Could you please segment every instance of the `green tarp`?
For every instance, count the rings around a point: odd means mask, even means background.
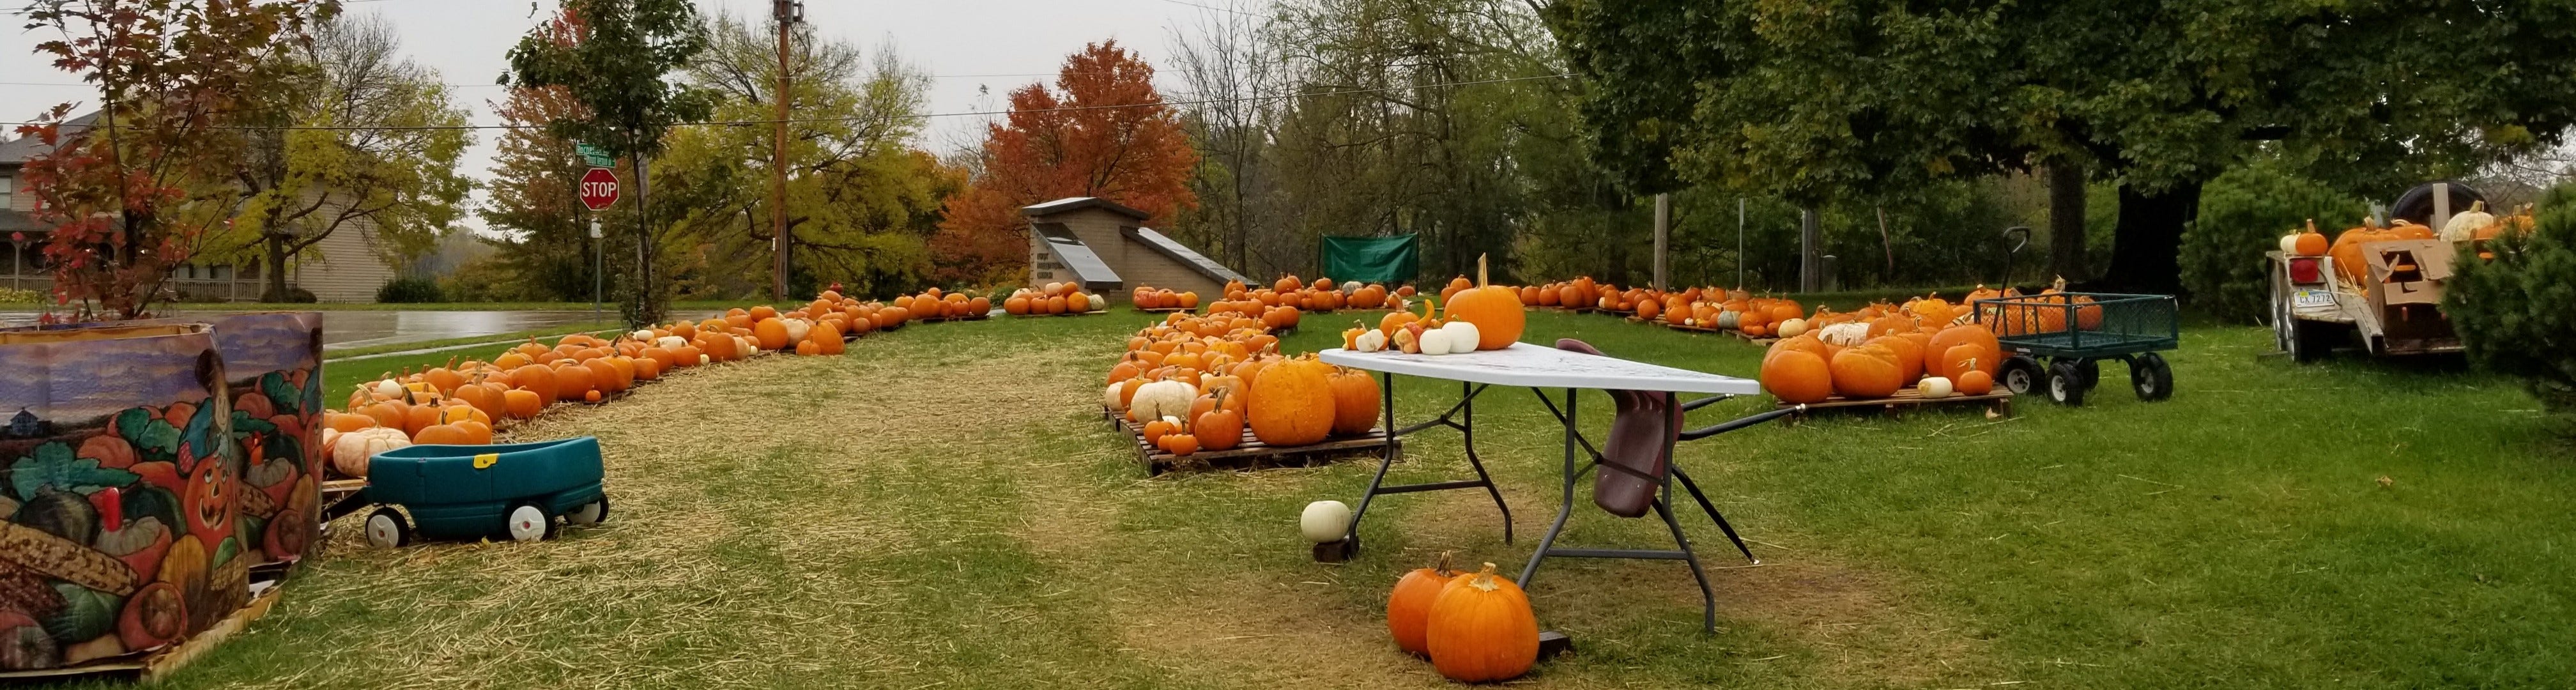
[[[1354,280],[1392,285],[1413,282],[1419,273],[1419,252],[1415,234],[1387,237],[1346,237],[1326,236],[1321,238],[1322,275],[1338,281]]]

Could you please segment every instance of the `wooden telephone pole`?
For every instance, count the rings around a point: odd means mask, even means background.
[[[774,259],[773,301],[784,302],[787,298],[791,242],[785,205],[786,199],[788,123],[791,99],[790,62],[790,43],[793,25],[801,22],[804,3],[800,0],[773,0],[773,11],[776,22],[779,69],[775,99],[772,201]]]

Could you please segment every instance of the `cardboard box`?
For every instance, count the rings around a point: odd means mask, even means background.
[[[2443,281],[2450,277],[2455,252],[2452,243],[2436,240],[2399,240],[2368,243],[2362,247],[2371,280],[2365,285],[2370,307],[2378,314],[2382,333],[2391,348],[2411,350],[2427,344],[2449,341],[2457,337],[2447,318],[2438,308],[2443,292]]]

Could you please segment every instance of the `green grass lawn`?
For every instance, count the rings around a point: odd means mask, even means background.
[[[1102,372],[1143,316],[1120,315],[918,325],[857,340],[842,358],[771,357],[688,372],[609,405],[561,410],[516,432],[522,439],[597,434],[608,451],[612,522],[539,544],[440,544],[380,551],[355,543],[355,522],[339,523],[331,551],[291,582],[276,612],[176,676],[176,687],[1413,687],[1444,685],[1428,665],[1393,651],[1379,609],[1395,576],[1446,551],[1516,572],[1557,508],[1558,427],[1526,392],[1495,389],[1479,400],[1478,451],[1503,485],[1521,539],[1505,545],[1497,513],[1480,491],[1384,497],[1362,527],[1368,551],[1349,565],[1314,564],[1294,528],[1298,508],[1316,499],[1356,500],[1375,465],[1145,478],[1128,446],[1095,413]],[[2511,383],[2446,366],[2343,360],[2308,367],[2265,356],[2271,336],[2258,328],[2187,327],[2172,401],[2139,403],[2115,363],[2088,407],[2065,410],[2028,397],[2000,421],[1966,409],[1887,416],[1823,416],[1682,445],[1680,457],[1765,561],[1748,568],[1706,520],[1684,521],[1718,588],[1719,633],[1699,632],[1699,593],[1681,564],[1551,559],[1530,587],[1541,625],[1573,634],[1580,651],[1543,665],[1524,683],[1553,687],[2541,687],[2576,679],[2576,559],[2575,450]],[[1527,342],[1580,337],[1617,356],[1749,377],[1760,350],[1730,337],[1686,334],[1594,315],[1532,313]],[[1580,494],[1566,544],[1654,547],[1670,542],[1660,522],[1609,518]],[[1422,433],[1389,481],[1429,481],[1467,476],[1456,433]],[[1408,422],[1454,401],[1453,385],[1399,378],[1399,410]],[[1291,350],[1325,347],[1347,315],[1312,315]],[[1742,399],[1693,413],[1706,423],[1764,408]]]

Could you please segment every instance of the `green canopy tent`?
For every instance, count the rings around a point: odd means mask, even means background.
[[[1348,237],[1326,236],[1321,238],[1322,275],[1341,281],[1354,280],[1392,285],[1413,282],[1419,274],[1419,252],[1416,234],[1386,237]]]

